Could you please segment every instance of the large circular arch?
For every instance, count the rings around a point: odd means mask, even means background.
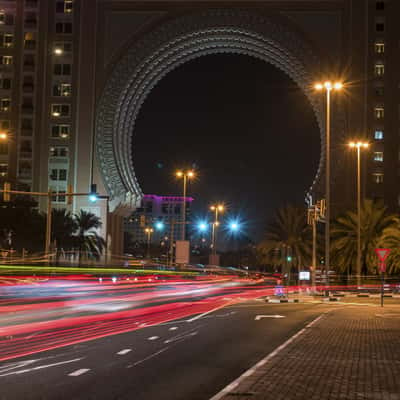
[[[211,10],[195,14],[182,16],[168,21],[132,44],[122,57],[116,62],[99,100],[96,118],[96,145],[97,159],[105,187],[111,199],[123,203],[128,194],[136,199],[141,198],[142,192],[134,171],[132,155],[132,134],[140,108],[154,86],[167,74],[178,66],[198,57],[218,53],[230,53],[243,54],[261,59],[276,66],[290,76],[304,92],[314,110],[321,134],[321,152],[319,165],[312,187],[319,183],[324,159],[324,119],[321,98],[314,95],[312,82],[314,77],[319,75],[320,61],[312,47],[300,33],[290,27],[287,21],[279,17],[262,16],[242,11],[230,10]]]

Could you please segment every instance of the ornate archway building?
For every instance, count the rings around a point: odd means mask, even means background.
[[[105,217],[108,205],[111,212],[108,222],[103,218],[104,230],[110,233],[113,253],[122,252],[122,220],[141,199],[140,179],[135,176],[132,155],[135,133],[135,122],[142,104],[155,85],[174,68],[197,57],[226,52],[253,56],[272,64],[289,75],[305,93],[315,113],[321,132],[320,164],[309,189],[317,198],[323,193],[324,137],[324,100],[313,92],[313,82],[326,77],[339,77],[349,84],[346,89],[333,103],[333,199],[336,207],[354,202],[355,163],[344,147],[347,140],[356,136],[367,137],[373,146],[365,162],[364,191],[371,197],[382,197],[391,208],[397,207],[399,191],[399,93],[400,71],[399,35],[396,18],[400,13],[400,1],[353,0],[208,1],[60,0],[41,0],[7,7],[7,13],[13,15],[14,45],[11,50],[15,67],[11,67],[13,84],[10,90],[11,103],[16,105],[9,117],[16,139],[9,147],[7,154],[0,154],[0,167],[10,176],[24,181],[35,190],[46,191],[49,186],[61,192],[58,201],[60,207],[87,208]],[[87,192],[93,182],[101,193],[111,200],[89,204],[86,198],[77,198],[71,206],[66,205],[62,192],[71,184],[75,192]]]

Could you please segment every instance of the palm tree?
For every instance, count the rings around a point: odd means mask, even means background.
[[[388,248],[391,250],[388,257],[386,261],[387,268],[386,272],[389,274],[393,274],[400,273],[400,218],[396,217],[397,226],[393,226],[385,229],[383,233],[382,237],[379,243],[379,248]]]
[[[376,273],[377,260],[374,249],[385,245],[385,236],[399,234],[399,228],[398,219],[395,215],[387,213],[387,209],[381,201],[365,200],[362,205],[361,210],[361,264],[362,274],[371,273]],[[336,219],[332,225],[331,234],[331,252],[333,264],[338,272],[354,273],[356,269],[357,245],[357,214],[353,211],[347,211]]]
[[[56,241],[56,264],[58,264],[60,253],[61,255],[61,248],[66,247],[72,247],[72,237],[77,228],[75,221],[70,212],[65,209],[52,209],[52,239]]]
[[[105,247],[105,240],[95,231],[100,228],[101,228],[102,224],[100,218],[92,213],[80,210],[79,214],[74,214],[74,218],[76,226],[75,238],[79,248],[79,263],[80,265],[81,256],[82,252],[85,252],[96,259],[99,259],[100,255],[102,254]]]
[[[307,224],[306,213],[306,209],[291,205],[287,205],[277,210],[272,220],[268,223],[264,240],[260,243],[259,248],[263,255],[266,263],[283,267],[288,265],[288,261],[292,265],[298,268],[303,264],[310,262],[312,249],[311,232],[310,228]]]

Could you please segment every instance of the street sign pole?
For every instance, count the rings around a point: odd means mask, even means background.
[[[379,266],[379,270],[381,274],[381,307],[383,307],[384,291],[384,275],[386,270],[386,266],[385,261],[390,253],[391,249],[385,248],[376,248],[375,251],[380,261]]]

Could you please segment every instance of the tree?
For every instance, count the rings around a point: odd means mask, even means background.
[[[362,203],[361,210],[361,274],[376,273],[377,261],[374,249],[378,247],[386,246],[390,236],[394,241],[394,237],[400,233],[399,228],[399,219],[394,215],[388,213],[387,209],[381,201],[366,200]],[[331,251],[332,263],[338,272],[343,273],[352,273],[356,272],[357,257],[357,213],[353,211],[347,211],[333,222],[331,230]]]
[[[65,209],[52,209],[52,240],[56,240],[56,246],[57,250],[56,255],[56,263],[58,264],[60,253],[62,248],[71,248],[73,243],[73,234],[77,229],[77,225],[73,217],[70,212]]]
[[[260,250],[263,254],[266,263],[278,266],[296,266],[298,269],[302,264],[310,262],[312,250],[311,230],[307,224],[306,211],[304,208],[291,205],[287,205],[277,210],[271,221],[267,225],[265,238],[259,245]]]
[[[92,213],[81,210],[78,214],[74,214],[74,218],[76,226],[75,236],[75,240],[79,248],[79,264],[80,264],[82,252],[84,252],[95,259],[99,259],[100,255],[102,254],[105,247],[105,240],[95,231],[100,228],[101,228],[102,224],[100,218]]]

